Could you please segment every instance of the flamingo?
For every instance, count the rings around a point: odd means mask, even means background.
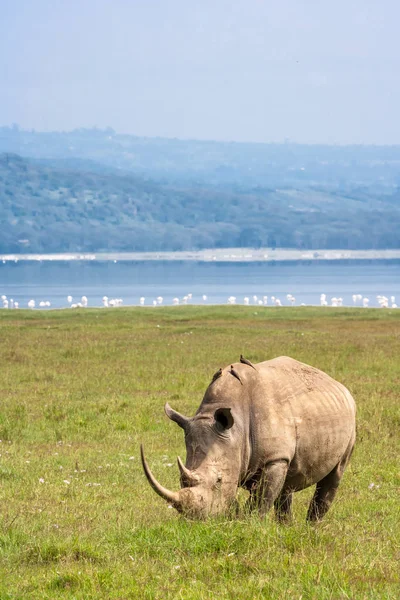
[[[108,306],[113,307],[118,307],[122,305],[122,299],[118,298],[113,298],[108,301]]]
[[[287,296],[286,296],[288,301],[292,304],[292,307],[295,303],[295,297],[291,294],[287,294]]]
[[[378,303],[381,308],[388,308],[388,306],[389,302],[387,297],[386,296],[378,295],[377,297]]]

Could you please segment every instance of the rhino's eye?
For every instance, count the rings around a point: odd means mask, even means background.
[[[218,473],[216,482],[212,485],[212,488],[215,490],[217,490],[221,489],[222,475]]]

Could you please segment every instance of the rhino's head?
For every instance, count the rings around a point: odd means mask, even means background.
[[[150,470],[141,447],[142,464],[147,478],[154,490],[180,512],[192,518],[202,518],[223,513],[232,505],[235,499],[238,485],[242,475],[242,467],[248,453],[248,447],[244,434],[246,428],[242,412],[239,407],[243,405],[243,387],[240,380],[229,377],[228,385],[220,386],[210,385],[199,409],[194,417],[188,418],[173,410],[167,402],[165,409],[166,415],[184,430],[187,456],[185,466],[178,456],[178,465],[180,472],[181,489],[177,492],[173,492],[160,485]]]

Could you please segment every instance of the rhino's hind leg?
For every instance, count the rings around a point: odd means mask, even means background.
[[[332,472],[319,482],[317,484],[315,492],[310,504],[307,515],[307,521],[317,521],[321,520],[328,510],[336,494],[341,477],[339,476],[337,467]]]
[[[308,510],[307,517],[307,521],[318,521],[322,519],[328,510],[332,503],[336,494],[339,484],[344,472],[353,450],[355,438],[353,438],[350,443],[344,455],[338,464],[327,476],[317,483],[316,489]]]
[[[278,497],[274,503],[275,512],[277,520],[282,523],[289,523],[292,519],[292,508],[293,492],[289,489],[283,489]]]

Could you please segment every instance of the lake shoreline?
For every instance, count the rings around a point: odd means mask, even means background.
[[[35,261],[63,261],[132,262],[159,261],[166,262],[181,262],[185,261],[200,262],[222,262],[229,263],[242,262],[256,262],[311,261],[315,262],[344,260],[348,261],[357,260],[400,260],[400,249],[392,250],[317,250],[279,249],[264,248],[260,249],[236,248],[225,248],[223,249],[211,249],[194,251],[132,252],[77,252],[55,253],[16,253],[0,254],[0,261],[4,262]]]

